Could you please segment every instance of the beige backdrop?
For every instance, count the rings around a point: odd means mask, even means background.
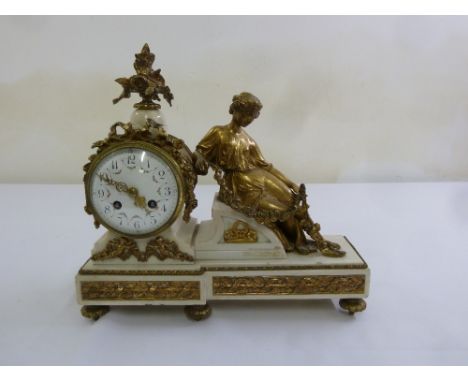
[[[193,148],[211,125],[229,122],[227,110],[233,94],[246,90],[258,96],[264,104],[263,115],[249,127],[249,132],[260,143],[266,158],[297,181],[312,182],[468,180],[468,19],[464,17],[0,17],[0,44],[2,51],[0,66],[0,182],[55,183],[76,183],[82,180],[82,166],[91,152],[90,143],[106,136],[109,126],[117,120],[127,121],[136,99],[126,100],[115,106],[110,101],[122,91],[113,79],[132,74],[133,55],[147,41],[156,55],[156,67],[160,67],[175,96],[173,107],[162,104],[169,132],[182,138]],[[210,176],[201,182],[213,182]]]

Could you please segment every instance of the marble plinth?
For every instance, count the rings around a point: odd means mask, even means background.
[[[197,259],[192,263],[171,264],[162,262],[157,264],[140,263],[132,264],[124,262],[103,265],[89,260],[80,270],[76,278],[76,285],[79,305],[90,306],[135,305],[172,305],[199,306],[198,311],[209,311],[206,307],[209,301],[220,300],[302,300],[340,298],[340,305],[350,313],[362,310],[366,307],[362,299],[368,296],[370,271],[366,263],[345,236],[324,236],[328,240],[338,242],[346,252],[346,256],[339,258],[326,257],[318,253],[303,256],[293,252],[284,258],[230,260],[222,259]]]
[[[252,218],[250,218],[239,212],[234,210],[222,202],[218,201],[217,194],[215,194],[212,206],[212,219],[200,222],[194,242],[194,247],[197,260],[204,260],[222,261],[237,260],[247,260],[258,259],[262,260],[271,259],[285,259],[287,256],[281,243],[273,231],[258,223]],[[225,231],[233,227],[236,221],[247,225],[256,232],[257,239],[255,242],[237,243],[230,243],[225,241],[224,236]]]

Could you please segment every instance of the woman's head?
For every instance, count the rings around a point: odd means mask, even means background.
[[[233,115],[233,120],[239,125],[244,127],[250,124],[254,119],[258,117],[261,109],[262,105],[259,99],[252,94],[247,92],[243,92],[238,95],[234,95],[232,102],[229,109],[229,113]]]

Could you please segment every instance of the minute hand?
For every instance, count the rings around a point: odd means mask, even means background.
[[[132,187],[128,186],[125,182],[113,180],[109,175],[105,174],[98,174],[99,178],[103,181],[110,185],[116,186],[117,191],[127,193],[133,199],[136,206],[145,209],[148,213],[149,211],[146,206],[146,201],[145,197],[140,195],[138,189],[132,186]]]

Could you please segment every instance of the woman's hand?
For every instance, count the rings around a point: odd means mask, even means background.
[[[288,187],[292,190],[297,194],[299,191],[299,186],[293,182],[291,180],[288,185]]]
[[[205,175],[208,173],[209,165],[208,163],[199,152],[195,151],[192,156],[192,158],[194,165],[195,170],[198,175]]]

